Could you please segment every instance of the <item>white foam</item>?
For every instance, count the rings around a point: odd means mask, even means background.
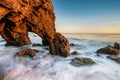
[[[118,64],[118,63],[106,58],[106,55],[100,55],[99,57],[97,56],[96,55],[95,51],[99,48],[107,45],[107,42],[105,45],[103,42],[95,41],[90,42],[92,41],[86,39],[84,42],[84,39],[81,43],[79,39],[69,39],[71,43],[75,43],[78,44],[77,47],[73,47],[71,48],[71,52],[77,50],[80,54],[81,55],[74,56],[72,55],[67,58],[63,58],[59,56],[53,56],[46,54],[49,52],[40,47],[34,47],[35,48],[33,49],[38,49],[42,51],[38,53],[37,53],[35,57],[32,59],[27,57],[20,60],[19,58],[15,58],[14,54],[22,48],[18,47],[19,48],[12,47],[8,47],[0,46],[0,69],[3,69],[1,70],[0,71],[0,76],[3,72],[3,75],[5,75],[4,80],[119,80],[120,78],[120,64]],[[72,58],[74,58],[75,57],[87,57],[93,59],[97,64],[90,66],[76,67],[69,64]],[[29,35],[31,36],[30,39],[32,39],[34,44],[34,41],[40,42],[40,38],[32,36],[34,35]],[[33,48],[33,47],[29,46],[25,46],[28,47],[29,47]],[[72,38],[74,38],[73,36]]]

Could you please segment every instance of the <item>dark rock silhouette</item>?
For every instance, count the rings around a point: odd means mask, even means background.
[[[120,44],[119,43],[115,43],[114,46],[114,48],[118,49],[119,51],[120,49]]]
[[[64,53],[64,56],[68,56],[69,52],[69,48],[64,48],[64,46],[70,46],[66,44],[68,43],[67,38],[63,37],[65,39],[60,38],[58,39],[63,39],[58,41],[66,40],[67,41],[63,43],[65,44],[60,44],[63,42],[58,42],[55,35],[57,35],[55,28],[55,18],[54,9],[52,4],[52,0],[0,0],[0,33],[2,37],[6,40],[8,46],[9,45],[20,46],[30,44],[30,41],[28,36],[28,32],[33,32],[40,36],[42,39],[43,46],[44,45],[50,45],[51,49],[50,52],[51,54],[55,54],[63,56]],[[53,45],[50,44],[54,44],[56,43],[60,46],[54,45],[55,49],[57,46],[57,50],[52,49]],[[59,36],[60,35],[56,36],[59,37]]]

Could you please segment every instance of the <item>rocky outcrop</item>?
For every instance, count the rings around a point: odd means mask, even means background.
[[[115,43],[114,46],[114,48],[120,50],[120,44],[119,43]]]
[[[64,41],[64,44],[59,43],[56,38],[60,37],[59,36],[56,32],[55,27],[55,20],[54,9],[52,4],[52,0],[0,0],[0,33],[2,37],[6,40],[7,44],[7,45],[11,45],[20,46],[30,44],[30,41],[28,36],[28,32],[33,32],[40,36],[42,39],[43,46],[44,45],[50,45],[50,47],[57,47],[56,44],[57,42],[58,46],[57,50],[54,51],[54,49],[49,51],[52,53],[50,54],[56,54],[63,55],[63,54],[67,56],[69,53],[69,48],[65,47],[70,45],[67,45],[68,42],[66,38],[62,37],[65,39],[60,38],[58,39],[62,39],[58,41],[66,40],[66,43]],[[62,52],[61,54],[59,53]]]
[[[95,52],[98,53],[99,55],[99,53],[112,55],[116,55],[120,54],[120,48],[119,50],[120,44],[119,43],[115,43],[113,47],[112,46],[108,46],[104,48],[99,49]]]
[[[16,56],[23,56],[28,55],[26,56],[34,57],[36,55],[34,54],[40,51],[29,48],[25,48],[27,49],[21,50],[17,53],[16,52]]]
[[[109,56],[106,57],[108,58],[120,63],[120,55],[111,55]]]
[[[70,55],[69,52],[70,54],[70,45],[67,39],[59,33],[56,33],[55,38],[51,44],[50,42],[50,48],[49,46],[50,54],[55,55],[60,55],[64,57],[66,57]]]
[[[44,45],[48,45],[54,38],[55,32],[55,27],[54,29],[55,23],[54,25],[55,19],[54,11],[53,7],[52,2],[51,0],[0,0],[0,32],[2,36],[7,42],[7,44],[12,45],[17,45],[17,46],[21,45],[25,45],[30,43],[30,41],[28,37],[28,31],[31,32],[33,32],[39,35],[42,39],[42,41]]]
[[[110,59],[111,59],[120,63],[120,44],[118,43],[114,43],[114,46],[110,46],[108,45],[107,47],[103,48],[100,49],[95,52],[99,55],[100,53],[104,54],[108,54],[109,56],[106,57]]]
[[[71,62],[69,63],[72,65],[78,67],[82,66],[95,64],[95,62],[90,58],[73,58]]]

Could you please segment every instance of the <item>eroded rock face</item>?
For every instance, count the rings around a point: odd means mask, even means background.
[[[60,55],[64,57],[66,57],[70,55],[69,52],[70,54],[70,45],[67,39],[59,33],[56,33],[55,38],[51,44],[50,42],[50,46],[49,51],[50,49],[50,54],[55,55]]]
[[[55,31],[55,27],[54,29],[55,23],[54,25],[55,19],[54,11],[53,7],[52,2],[51,0],[0,0],[0,32],[2,36],[7,42],[7,44],[14,45],[25,45],[30,43],[30,41],[28,37],[28,31],[33,32],[37,34],[41,37],[43,41],[42,41],[44,45],[48,45],[50,41],[52,41],[54,39]]]
[[[0,0],[0,33],[2,37],[6,40],[8,46],[9,45],[21,46],[23,45],[30,44],[30,41],[28,36],[28,32],[33,32],[40,36],[42,39],[43,46],[44,45],[49,45],[51,43],[55,43],[57,42],[56,39],[55,34],[56,36],[55,24],[55,20],[54,9],[52,4],[52,0]],[[68,54],[69,50],[70,49],[65,48],[59,49],[59,48],[55,51],[57,51],[56,55],[59,51],[63,53],[61,53],[62,55],[64,52]],[[58,42],[59,45],[59,46],[64,47],[63,44],[60,44],[61,42],[60,43]],[[58,41],[60,41],[65,40],[61,38],[58,39],[62,39]],[[67,41],[66,44],[64,41],[64,45],[68,46],[67,45]],[[51,53],[53,53],[52,51]]]

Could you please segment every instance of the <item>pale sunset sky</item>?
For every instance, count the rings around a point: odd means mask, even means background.
[[[55,8],[56,22],[56,28],[58,32],[67,33],[120,33],[120,0],[53,0],[54,10]]]

